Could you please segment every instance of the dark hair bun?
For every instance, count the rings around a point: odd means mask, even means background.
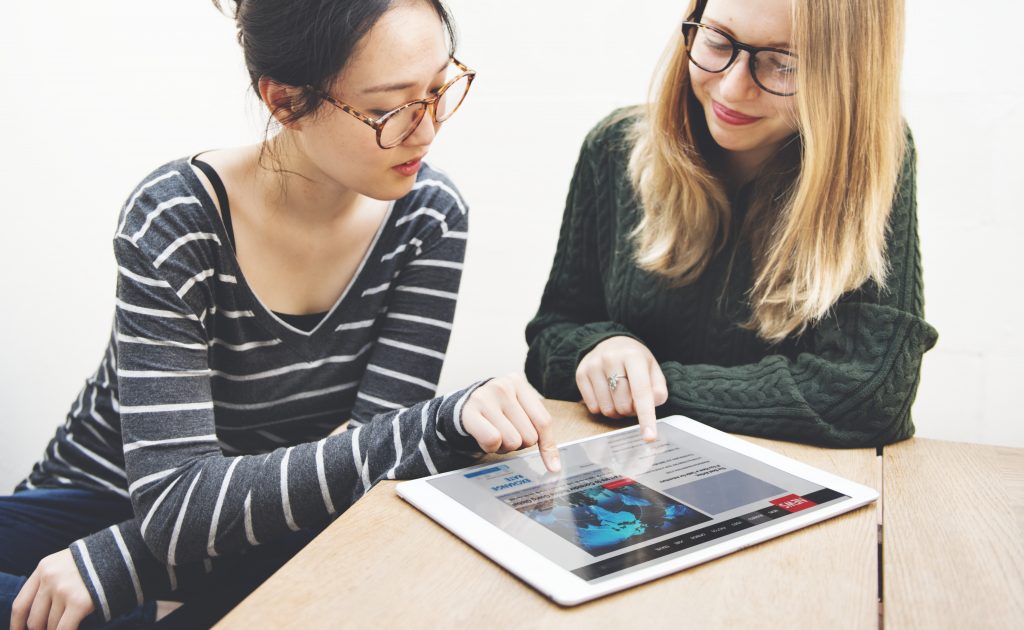
[[[235,4],[234,17],[253,89],[259,94],[259,79],[266,77],[283,84],[302,87],[311,86],[300,106],[292,112],[291,120],[296,120],[316,110],[321,104],[320,92],[328,91],[331,83],[346,65],[356,45],[386,12],[393,7],[397,0],[244,0],[226,0]],[[424,0],[434,8],[447,31],[453,50],[455,37],[452,19],[442,0]],[[213,0],[214,5],[223,12],[224,0]]]

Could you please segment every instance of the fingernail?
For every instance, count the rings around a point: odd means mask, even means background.
[[[652,441],[656,439],[656,434],[653,428],[646,428],[643,432],[643,438],[648,441]]]

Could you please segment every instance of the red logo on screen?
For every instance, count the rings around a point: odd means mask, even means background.
[[[769,502],[789,512],[797,512],[815,506],[816,503],[794,494],[792,494],[776,499]]]
[[[635,481],[626,477],[621,479],[617,480],[603,484],[601,485],[606,489],[613,490],[625,486],[631,485],[635,483]]]

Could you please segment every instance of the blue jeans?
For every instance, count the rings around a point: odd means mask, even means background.
[[[12,604],[20,589],[41,559],[65,548],[80,538],[133,517],[132,508],[128,500],[112,494],[93,490],[62,488],[23,490],[9,496],[0,496],[0,628],[8,628]],[[215,571],[208,582],[182,590],[178,599],[186,604],[156,625],[161,628],[198,628],[211,626],[266,579],[315,536],[315,532],[302,530],[276,542],[256,548],[229,567]],[[155,602],[147,601],[143,606],[104,625],[102,617],[96,612],[82,622],[81,629],[93,628],[122,629],[152,626],[155,613]]]
[[[68,547],[72,542],[90,534],[133,517],[132,508],[128,500],[112,494],[91,490],[68,488],[48,488],[22,491],[10,496],[0,496],[0,626],[9,627],[12,604],[25,583],[42,558]],[[94,614],[82,622],[81,628],[134,628],[153,624],[155,602],[148,603],[104,626],[102,617]]]

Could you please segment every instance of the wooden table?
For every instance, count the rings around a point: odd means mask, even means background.
[[[888,628],[1024,628],[1024,449],[916,439],[884,448],[883,465],[883,582],[885,623]]]
[[[907,628],[1024,627],[1024,550],[1024,450],[915,440],[885,449],[834,450],[749,438],[765,447],[879,490],[883,498],[875,504],[694,568],[570,609],[554,604],[397,497],[393,482],[382,482],[220,622],[218,628],[290,627],[415,628],[685,628]],[[594,419],[578,404],[549,402],[560,442],[604,432],[623,425]]]

